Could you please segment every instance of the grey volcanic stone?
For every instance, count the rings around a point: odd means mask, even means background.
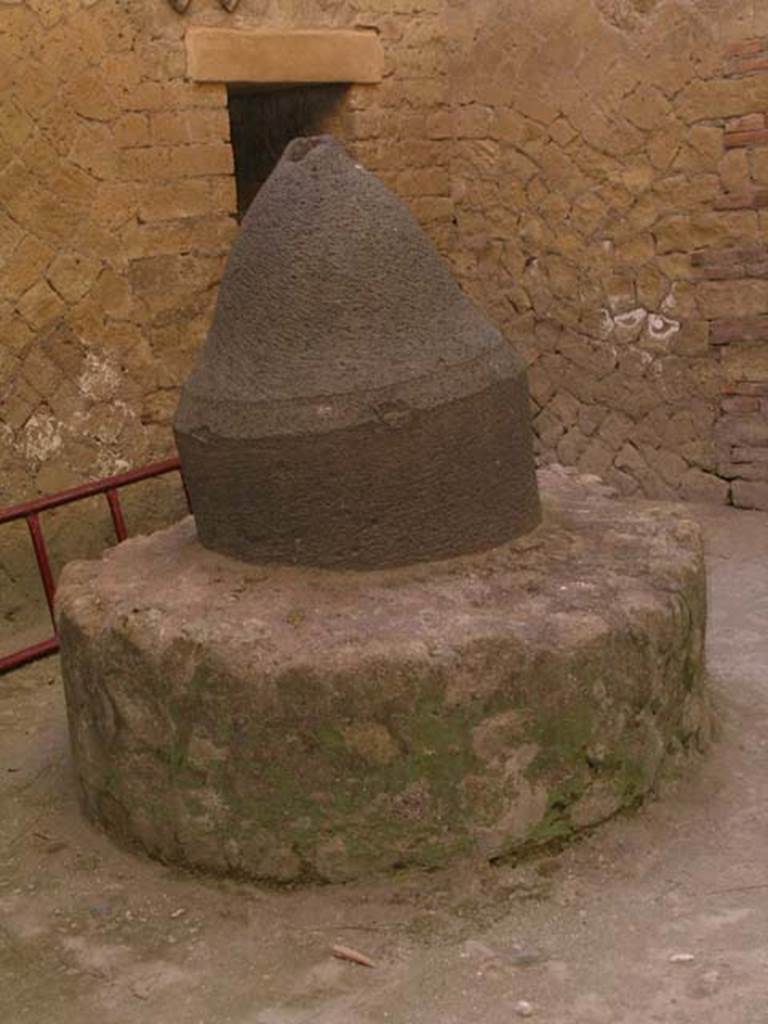
[[[579,480],[549,472],[542,487],[546,517],[537,531],[486,553],[370,573],[249,565],[206,550],[198,542],[191,519],[158,534],[125,542],[97,561],[67,565],[57,595],[63,669],[73,751],[85,812],[115,835],[160,859],[221,873],[284,881],[350,878],[401,865],[439,865],[465,854],[490,858],[563,837],[633,804],[652,788],[665,756],[703,743],[708,721],[702,676],[706,584],[699,529],[676,505],[620,502]]]
[[[506,341],[466,297],[405,206],[329,137],[294,140],[249,209],[225,270],[212,327],[198,365],[183,389],[174,428],[201,543],[210,548],[249,560],[372,568],[464,553],[498,545],[536,526],[540,515],[533,464],[525,366]]]

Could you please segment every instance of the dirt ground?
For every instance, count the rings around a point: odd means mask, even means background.
[[[50,1024],[506,1024],[523,1017],[554,1024],[768,1024],[768,515],[726,509],[698,510],[707,530],[711,596],[709,667],[721,722],[721,739],[680,778],[667,780],[657,798],[636,813],[616,819],[557,856],[548,854],[519,865],[461,865],[447,872],[405,874],[366,883],[280,892],[186,875],[121,850],[81,819],[76,803],[57,662],[54,658],[0,678],[0,1022]],[[334,942],[357,948],[376,961],[372,970],[330,956]]]

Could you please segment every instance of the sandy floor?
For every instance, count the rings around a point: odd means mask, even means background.
[[[509,1024],[523,1015],[552,1024],[768,1024],[768,516],[724,510],[701,511],[709,539],[711,597],[710,670],[722,725],[722,739],[680,779],[667,781],[658,799],[634,815],[615,820],[557,857],[545,856],[520,866],[460,866],[446,873],[408,874],[374,883],[285,892],[189,877],[120,850],[79,818],[70,766],[63,703],[55,658],[0,679],[0,1023],[146,1024]],[[332,958],[334,942],[360,949],[377,962],[373,970]]]

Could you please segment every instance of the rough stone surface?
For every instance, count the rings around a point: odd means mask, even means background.
[[[161,859],[217,872],[283,881],[349,878],[400,865],[439,865],[464,854],[489,858],[570,835],[634,803],[652,788],[666,755],[705,741],[708,718],[702,687],[705,591],[700,530],[679,508],[664,504],[620,502],[591,482],[550,471],[544,485],[545,520],[536,532],[483,555],[366,574],[249,566],[201,548],[189,519],[164,532],[126,542],[97,562],[71,563],[65,570],[58,598],[64,676],[73,749],[84,810],[116,836]]]
[[[294,140],[249,209],[227,264],[210,333],[197,368],[183,388],[174,428],[200,540],[206,547],[250,560],[377,568],[493,547],[534,527],[539,519],[525,363],[465,295],[404,204],[328,136]]]

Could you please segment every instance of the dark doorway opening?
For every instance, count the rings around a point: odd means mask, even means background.
[[[228,86],[228,102],[232,145],[234,154],[238,209],[238,220],[242,219],[254,197],[279,160],[286,145],[295,137],[321,133],[341,104],[348,86],[344,83],[293,87],[261,88],[250,86]]]

